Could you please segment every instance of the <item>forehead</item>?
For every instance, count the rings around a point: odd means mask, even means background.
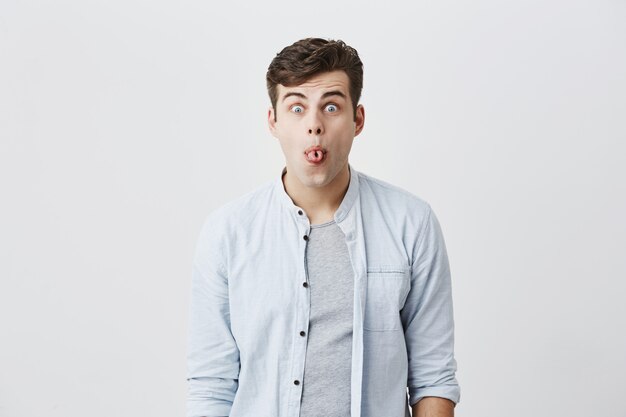
[[[281,84],[277,84],[278,98],[282,98],[287,92],[299,92],[310,98],[320,95],[327,91],[334,90],[342,91],[347,97],[349,93],[349,79],[345,71],[339,70],[338,71],[326,72],[317,74],[301,84],[287,87]]]

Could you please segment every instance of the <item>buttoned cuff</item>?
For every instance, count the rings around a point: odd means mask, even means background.
[[[232,406],[232,404],[227,402],[217,403],[215,401],[193,400],[188,400],[187,405],[187,417],[206,417],[229,416]]]
[[[452,401],[456,404],[460,402],[460,389],[459,385],[450,385],[446,386],[438,386],[419,388],[420,389],[414,388],[412,390],[409,386],[409,402],[412,408],[419,400],[425,397],[439,397],[448,399]]]

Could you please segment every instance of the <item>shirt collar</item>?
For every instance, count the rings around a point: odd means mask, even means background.
[[[337,223],[341,222],[345,217],[353,206],[357,198],[359,191],[359,183],[358,172],[349,162],[348,164],[350,175],[349,185],[340,205],[334,214],[334,218]],[[275,186],[276,194],[281,202],[290,211],[297,216],[299,216],[297,211],[303,209],[300,207],[295,205],[286,191],[281,177],[286,173],[287,169],[285,165],[281,170],[280,175],[275,180]]]

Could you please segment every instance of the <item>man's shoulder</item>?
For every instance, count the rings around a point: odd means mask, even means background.
[[[360,186],[362,198],[371,199],[378,204],[389,205],[396,209],[405,209],[409,213],[425,215],[431,210],[430,204],[422,197],[402,187],[364,173],[359,171]]]

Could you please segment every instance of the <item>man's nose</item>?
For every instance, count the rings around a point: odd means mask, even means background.
[[[308,131],[309,135],[321,135],[324,131],[323,125],[320,118],[318,114],[313,113],[311,118],[310,118]]]

